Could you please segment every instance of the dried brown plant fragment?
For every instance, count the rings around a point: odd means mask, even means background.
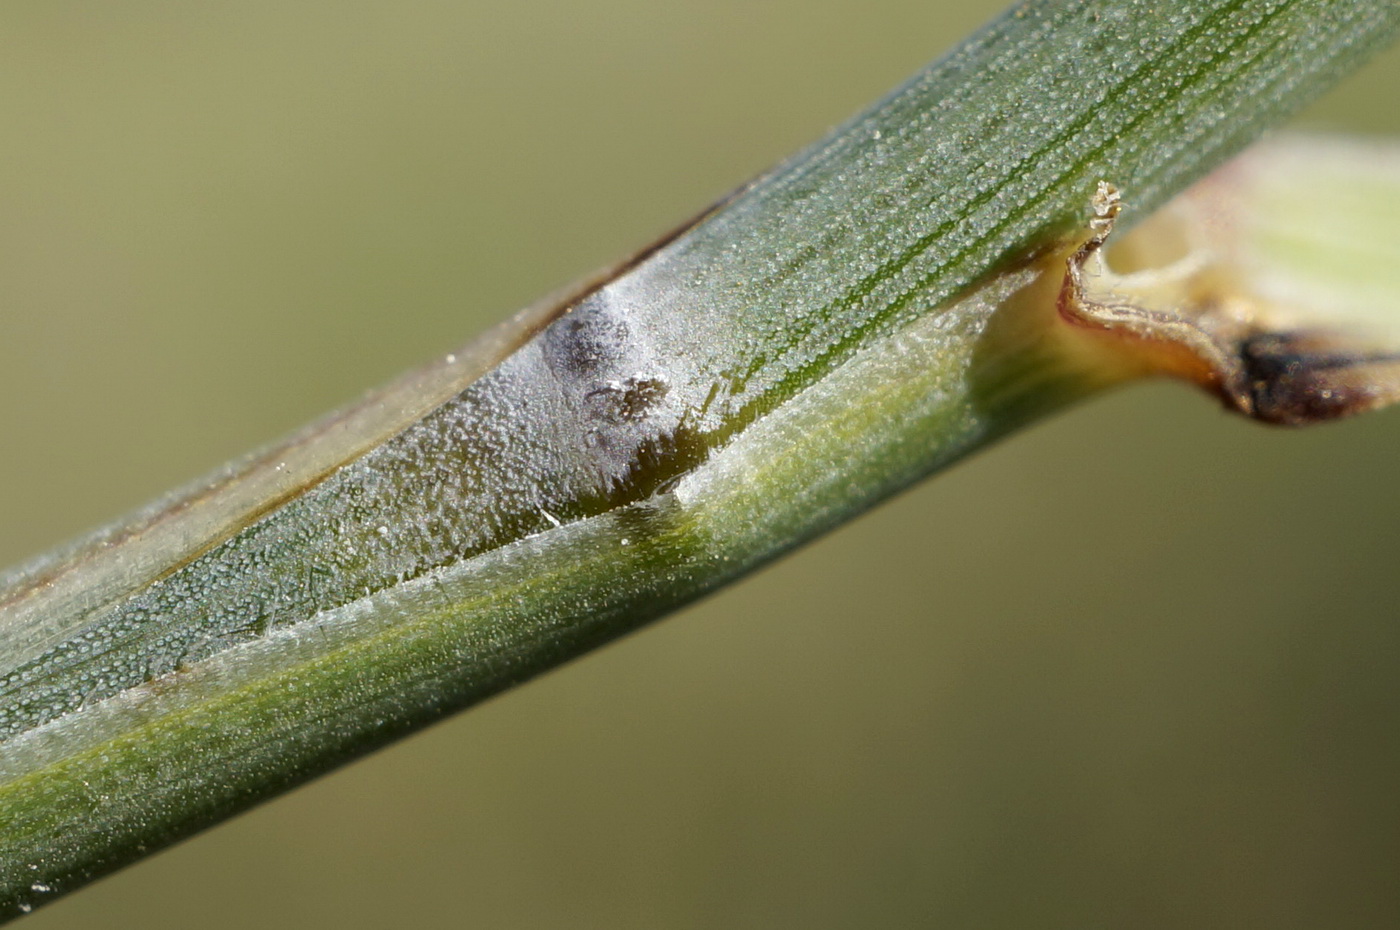
[[[1301,425],[1364,412],[1400,400],[1400,340],[1354,310],[1343,263],[1337,263],[1335,294],[1326,293],[1326,279],[1311,268],[1306,285],[1296,282],[1283,250],[1271,249],[1260,230],[1281,190],[1295,195],[1314,165],[1324,161],[1336,170],[1337,148],[1307,140],[1273,142],[1209,177],[1120,239],[1109,240],[1125,203],[1112,183],[1101,181],[1093,197],[1088,237],[1069,254],[1057,304],[1060,314],[1137,374],[1163,374],[1191,380],[1217,395],[1228,408],[1270,424]],[[1373,145],[1366,150],[1367,169],[1395,174],[1397,149],[1392,144],[1386,157]],[[1290,208],[1310,209],[1326,220],[1327,194],[1322,190]],[[1372,289],[1365,300],[1386,302],[1400,321],[1400,296]],[[1377,237],[1387,249],[1398,239],[1392,221]],[[1313,251],[1348,247],[1334,237]],[[1111,271],[1104,253],[1110,252],[1116,269]]]

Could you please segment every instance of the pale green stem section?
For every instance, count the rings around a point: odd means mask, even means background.
[[[1358,327],[1385,345],[1400,347],[1400,237],[1396,231],[1396,218],[1400,216],[1400,140],[1370,140],[1286,135],[1251,152],[1225,182],[1236,188],[1241,220],[1236,235],[1237,263],[1260,298],[1289,309],[1310,325],[1335,324]]]
[[[1108,376],[1075,368],[1049,335],[1059,267],[1032,259],[1081,226],[1096,181],[1113,179],[1140,213],[1162,203],[1400,30],[1393,0],[1184,0],[1179,3],[1046,1],[1018,8],[890,97],[580,303],[450,400],[224,538],[218,535],[132,593],[109,576],[101,604],[60,617],[26,615],[26,642],[0,646],[0,798],[0,914],[14,914],[630,629],[731,579],[1031,418],[1098,387]]]

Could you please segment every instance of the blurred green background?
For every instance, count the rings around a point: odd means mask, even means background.
[[[1238,422],[1182,388],[1125,390],[1026,432],[702,605],[122,873],[28,918],[42,928],[503,926],[558,927],[1393,927],[1400,923],[1400,577],[1398,573],[1400,410],[1296,434]],[[11,0],[0,22],[0,564],[18,561],[261,444],[465,339],[516,307],[636,247],[873,100],[990,16],[1000,4],[810,0],[588,3],[415,0],[398,3]],[[1392,54],[1307,113],[1305,125],[1376,133],[1400,131],[1400,55]]]

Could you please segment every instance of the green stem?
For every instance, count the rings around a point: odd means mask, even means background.
[[[88,555],[19,573],[0,601],[0,913],[13,915],[626,631],[743,573],[996,437],[1111,380],[1109,373],[1076,366],[1054,343],[1054,265],[1035,259],[1082,224],[1097,180],[1114,180],[1140,217],[1321,90],[1400,30],[1400,13],[1389,0],[1192,0],[1171,4],[1053,1],[1020,6],[873,108],[561,312],[521,324],[514,350],[486,353],[481,376],[407,418],[275,498],[249,503],[161,563],[59,602],[41,589],[62,573],[82,579]],[[114,547],[141,545],[136,532]]]

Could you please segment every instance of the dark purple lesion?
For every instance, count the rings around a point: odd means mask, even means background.
[[[1304,330],[1289,332],[1259,332],[1241,342],[1239,353],[1251,415],[1263,421],[1284,425],[1300,425],[1347,416],[1381,407],[1400,398],[1400,353],[1389,351],[1363,351],[1352,341],[1333,332]]]

